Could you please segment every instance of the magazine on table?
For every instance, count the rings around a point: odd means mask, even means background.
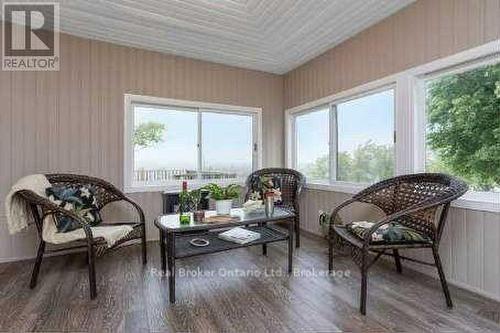
[[[245,244],[256,240],[261,237],[260,233],[255,232],[241,227],[235,227],[219,234],[218,237],[221,239],[232,242],[240,244]]]

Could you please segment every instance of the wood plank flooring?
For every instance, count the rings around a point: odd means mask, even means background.
[[[302,248],[295,253],[295,276],[286,276],[286,253],[284,244],[269,245],[267,258],[262,256],[260,246],[177,261],[177,269],[185,272],[205,272],[205,276],[177,276],[177,304],[169,304],[166,278],[161,276],[159,268],[159,248],[156,242],[149,243],[149,263],[144,268],[140,262],[140,247],[135,245],[117,251],[99,259],[97,265],[98,295],[92,302],[89,298],[85,254],[75,254],[45,259],[42,265],[38,285],[33,291],[28,288],[32,261],[0,264],[0,331],[20,332],[25,331],[130,332],[220,332],[285,332],[290,331],[359,332],[500,332],[499,318],[500,304],[457,288],[451,288],[455,309],[448,310],[438,281],[407,269],[399,276],[391,263],[379,262],[371,269],[369,277],[368,313],[365,318],[358,313],[360,274],[348,257],[335,256],[335,268],[349,276],[338,277],[321,276],[327,265],[326,242],[304,235]],[[242,272],[250,270],[245,277]]]

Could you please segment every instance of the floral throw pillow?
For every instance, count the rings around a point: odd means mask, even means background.
[[[393,223],[385,224],[378,228],[371,236],[371,242],[426,242],[430,239],[414,229],[405,226],[395,222]],[[349,223],[345,226],[350,232],[363,239],[366,234],[374,224],[373,222],[360,221],[362,222],[355,222]]]
[[[86,220],[91,226],[97,226],[102,220],[97,204],[93,188],[89,186],[55,186],[46,189],[46,193],[49,200],[56,204],[63,209],[69,210]],[[79,228],[82,226],[75,220],[57,213],[55,217],[56,226],[59,232],[68,232]]]
[[[281,180],[279,177],[275,177],[264,175],[260,177],[259,182],[259,187],[258,189],[262,196],[263,198],[266,192],[272,192],[273,194],[275,204],[279,205],[282,204],[281,189],[282,185]]]

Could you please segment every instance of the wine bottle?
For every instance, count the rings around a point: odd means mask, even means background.
[[[188,186],[187,181],[183,181],[182,184],[182,190],[180,194],[179,195],[179,215],[180,223],[183,224],[189,224],[190,222],[189,208],[188,205],[189,205],[188,200],[188,189],[187,191]]]

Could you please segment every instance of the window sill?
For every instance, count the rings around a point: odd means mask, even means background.
[[[496,213],[500,213],[500,193],[486,192],[467,192],[464,196],[452,202],[451,206],[454,207]],[[340,182],[334,184],[322,183],[307,183],[305,187],[307,189],[324,191],[337,192],[349,194],[355,194],[368,186],[367,184],[344,183]]]
[[[124,193],[142,193],[151,192],[174,193],[180,193],[182,186],[182,181],[177,183],[158,185],[144,185],[124,186]],[[226,186],[230,184],[234,184],[244,186],[245,182],[240,179],[236,179],[232,180],[223,180],[215,181],[217,180],[203,181],[198,181],[190,180],[192,181],[187,180],[188,186],[188,190],[195,189],[199,188],[210,183],[215,183],[222,186]]]

